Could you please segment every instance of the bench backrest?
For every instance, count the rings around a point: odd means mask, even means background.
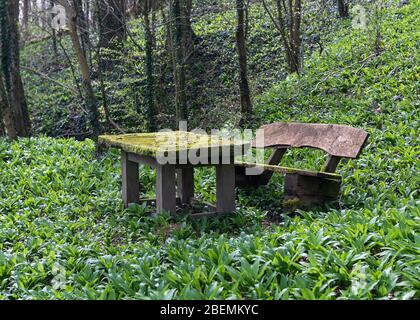
[[[257,145],[256,140],[252,140],[252,146],[255,147],[309,147],[323,150],[332,156],[336,157],[357,158],[363,148],[368,137],[368,133],[361,129],[351,127],[346,125],[325,124],[293,123],[278,122],[266,125],[259,128],[264,130],[264,145]]]

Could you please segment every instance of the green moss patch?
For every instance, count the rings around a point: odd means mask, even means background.
[[[99,142],[108,146],[119,148],[125,151],[142,155],[155,156],[158,151],[172,151],[179,152],[185,150],[200,149],[205,148],[209,149],[218,148],[229,148],[233,151],[236,146],[248,145],[248,142],[238,142],[227,138],[223,138],[213,135],[198,134],[190,132],[178,131],[173,132],[141,133],[118,135],[105,135],[99,136]]]

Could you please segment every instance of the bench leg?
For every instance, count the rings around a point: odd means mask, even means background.
[[[231,212],[235,211],[235,168],[234,164],[222,164],[216,166],[216,208],[217,212]]]
[[[285,207],[306,207],[314,205],[318,205],[327,202],[336,200],[339,194],[341,182],[336,180],[318,177],[305,176],[297,174],[286,174],[285,178],[284,195],[284,203]]]
[[[182,204],[190,204],[191,200],[194,196],[194,171],[193,167],[188,167],[186,168],[178,169],[176,170],[177,174],[177,192]]]
[[[156,200],[157,214],[161,214],[165,211],[175,215],[176,209],[176,200],[175,177],[175,167],[172,165],[158,165],[156,168],[157,172],[156,179]]]
[[[128,160],[127,153],[123,150],[121,155],[122,167],[122,195],[124,206],[127,208],[130,203],[140,203],[139,192],[139,167],[137,163]]]

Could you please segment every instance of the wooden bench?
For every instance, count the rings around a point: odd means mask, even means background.
[[[284,199],[285,204],[296,203],[298,207],[319,204],[337,199],[341,183],[341,176],[335,172],[341,158],[357,158],[363,148],[368,137],[368,133],[364,130],[344,125],[323,124],[290,123],[278,122],[262,126],[263,134],[261,141],[254,139],[250,145],[254,148],[273,148],[272,154],[264,164],[259,164],[243,162],[235,162],[235,168],[236,186],[241,187],[257,187],[268,184],[271,177],[274,172],[285,174]],[[323,168],[319,171],[314,171],[278,166],[288,148],[307,147],[320,149],[328,153],[328,158]],[[263,172],[259,175],[246,175],[246,168],[254,168],[259,167]]]

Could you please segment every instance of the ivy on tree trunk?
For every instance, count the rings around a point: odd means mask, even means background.
[[[176,117],[177,122],[187,120],[187,110],[186,87],[185,65],[184,46],[184,28],[182,24],[181,9],[181,0],[170,0],[171,11],[171,15],[173,23],[173,39],[174,61],[175,89]]]
[[[151,4],[149,0],[145,0],[143,11],[144,24],[146,45],[145,47],[146,55],[146,65],[145,63],[146,71],[146,101],[148,112],[148,128],[150,132],[156,131],[157,128],[155,119],[156,115],[155,101],[154,90],[154,71],[153,48],[153,37],[151,29],[149,16],[151,9]]]
[[[239,85],[240,93],[241,113],[241,117],[239,125],[243,127],[250,122],[252,113],[252,108],[248,78],[247,54],[245,34],[246,32],[245,11],[245,7],[244,0],[237,0],[236,3],[237,18],[236,37],[239,67]]]
[[[20,72],[20,56],[18,23],[19,11],[19,0],[5,0],[0,2],[1,57],[1,70],[2,80],[1,89],[2,93],[3,115],[7,130],[8,130],[9,138],[13,139],[17,136],[25,137],[30,135],[31,127],[25,94]]]

